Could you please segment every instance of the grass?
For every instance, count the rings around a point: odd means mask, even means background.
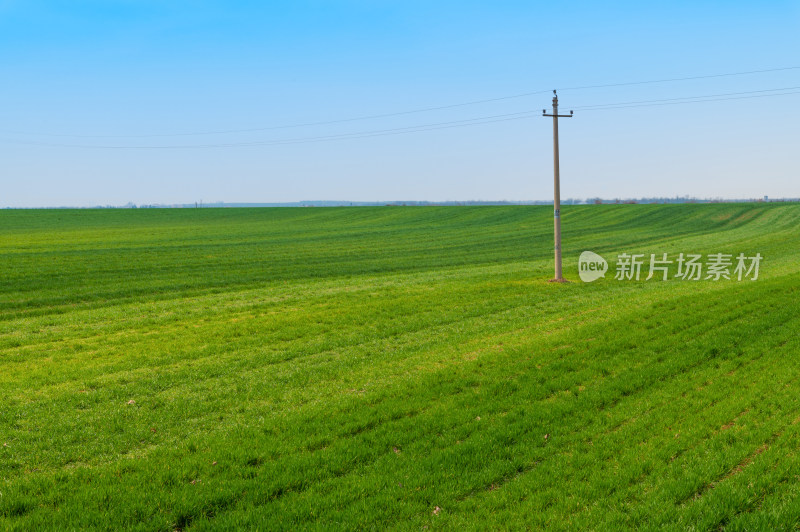
[[[81,528],[161,530],[258,529],[479,529],[542,528],[791,529],[800,519],[800,305],[800,204],[583,206],[563,207],[565,275],[577,282],[577,256],[590,249],[610,259],[610,275],[593,283],[552,284],[552,210],[546,207],[506,207],[25,211],[0,211],[0,528],[18,530]],[[618,253],[759,253],[764,256],[758,281],[615,281],[612,262]]]

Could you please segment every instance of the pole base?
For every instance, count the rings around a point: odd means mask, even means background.
[[[554,279],[556,278],[548,280],[548,282],[555,283],[568,283],[571,282],[563,278]]]

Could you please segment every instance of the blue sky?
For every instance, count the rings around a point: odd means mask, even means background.
[[[207,202],[278,202],[304,200],[527,200],[552,198],[552,122],[534,114],[513,120],[400,134],[360,136],[364,133],[539,110],[549,106],[551,95],[545,93],[418,113],[301,127],[282,127],[457,104],[558,88],[562,110],[575,109],[576,117],[561,123],[562,198],[694,195],[733,198],[799,196],[800,68],[673,82],[571,90],[575,87],[775,69],[800,66],[800,5],[796,2],[670,2],[548,3],[505,1],[288,1],[284,2],[72,1],[0,0],[0,206],[35,206]],[[731,93],[748,97],[711,102],[588,110],[588,106]],[[353,133],[357,138],[318,141],[314,139]]]

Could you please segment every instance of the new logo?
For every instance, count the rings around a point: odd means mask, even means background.
[[[589,251],[583,251],[579,258],[579,273],[580,279],[584,282],[591,282],[601,277],[604,277],[608,269],[608,265],[605,259],[596,253]]]

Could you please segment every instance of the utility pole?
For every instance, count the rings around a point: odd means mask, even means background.
[[[560,217],[560,184],[559,161],[558,124],[558,118],[563,117],[568,118],[573,116],[573,111],[568,115],[558,115],[558,100],[556,90],[553,90],[554,96],[552,100],[553,111],[552,114],[547,114],[545,109],[543,109],[543,116],[553,116],[554,158],[554,229],[555,251],[555,277],[550,282],[567,282],[562,276],[561,236]]]

